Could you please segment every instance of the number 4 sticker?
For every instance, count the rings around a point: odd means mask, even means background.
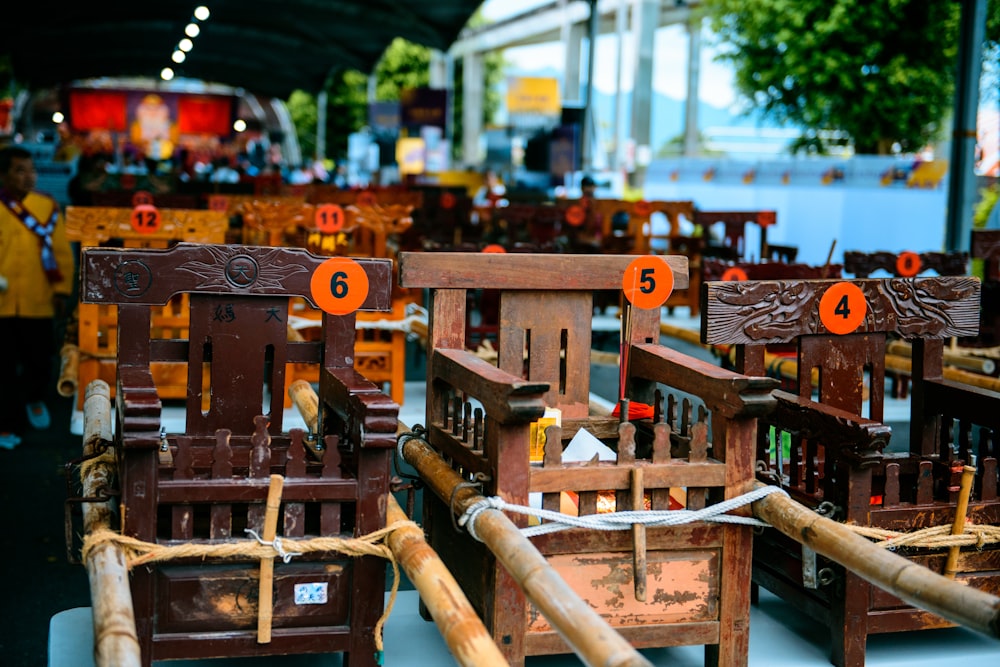
[[[856,284],[849,282],[840,282],[829,287],[820,300],[819,311],[822,324],[831,333],[841,335],[854,332],[863,322],[867,313],[867,303],[863,292]]]
[[[317,306],[326,312],[336,315],[344,315],[355,311],[366,301],[369,290],[369,283],[367,274],[362,266],[352,259],[344,257],[333,257],[322,263],[313,274],[310,285],[313,299]]]

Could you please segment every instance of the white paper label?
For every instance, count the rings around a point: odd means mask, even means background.
[[[299,605],[318,604],[324,604],[328,601],[327,594],[328,583],[324,582],[322,583],[315,583],[295,584],[294,591],[295,604]]]

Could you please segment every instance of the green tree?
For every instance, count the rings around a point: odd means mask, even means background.
[[[376,80],[375,98],[379,101],[395,101],[400,99],[402,89],[425,87],[429,85],[429,70],[431,59],[430,49],[397,37],[385,51],[375,70]]]
[[[896,142],[905,150],[916,150],[940,134],[942,121],[953,105],[960,4],[942,0],[704,0],[711,26],[726,49],[721,57],[735,66],[735,86],[753,108],[778,121],[800,125],[810,131],[799,146],[823,146],[813,139],[816,131],[830,129],[847,133],[858,153],[888,153]],[[996,41],[999,24],[1000,0],[990,0],[990,38]]]
[[[333,74],[327,82],[328,102],[326,155],[338,156],[346,153],[348,136],[364,127],[367,121],[367,96],[368,76],[352,69]],[[429,48],[397,38],[387,48],[375,69],[375,100],[380,101],[399,101],[403,89],[429,86],[431,52]],[[314,155],[316,146],[317,104],[316,94],[296,90],[287,101],[304,157]],[[503,77],[504,63],[502,52],[486,54],[484,61],[485,81],[484,124],[489,124],[499,109],[501,102],[498,86]],[[453,139],[453,150],[458,151],[462,141],[462,70],[460,61],[455,64],[451,100]],[[470,26],[482,25],[484,20],[478,11],[469,21]]]
[[[346,156],[348,136],[362,128],[367,122],[367,76],[355,70],[344,70],[332,76],[327,88],[328,97],[327,101],[328,105],[326,129],[327,141],[326,155],[339,159]]]
[[[316,97],[302,90],[295,90],[286,102],[290,116],[295,128],[299,145],[303,156],[310,156],[315,155],[318,118]]]

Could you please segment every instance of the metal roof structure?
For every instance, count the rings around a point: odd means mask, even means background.
[[[0,42],[0,56],[9,56],[16,81],[32,89],[86,78],[110,76],[146,76],[159,78],[162,68],[170,66],[178,76],[241,87],[258,94],[286,98],[294,88],[317,92],[331,72],[342,68],[370,72],[395,36],[443,51],[449,47],[482,0],[172,0],[96,0],[88,2],[57,0],[24,0],[4,9],[4,35]],[[190,22],[197,26],[199,35],[191,39],[193,45],[181,64],[170,60]],[[203,4],[211,11],[207,20],[194,19],[194,9]]]

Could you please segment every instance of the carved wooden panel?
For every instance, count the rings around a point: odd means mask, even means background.
[[[181,240],[197,243],[223,243],[228,225],[227,213],[204,210],[174,209],[160,209],[160,223],[157,230],[141,233],[132,227],[133,208],[117,207],[89,207],[69,206],[65,218],[68,237],[86,247],[104,244],[113,239],[124,239],[127,245],[143,244],[164,245],[168,242]]]
[[[859,278],[865,278],[875,271],[881,269],[895,276],[900,276],[898,266],[899,254],[885,251],[868,253],[856,251],[844,251],[844,271]],[[918,254],[920,260],[915,272],[935,271],[939,275],[964,275],[968,273],[968,253],[960,252],[951,253],[935,252],[924,252]]]
[[[788,342],[803,334],[834,334],[820,319],[820,301],[830,287],[845,282],[857,286],[864,295],[867,312],[855,332],[893,332],[905,338],[936,338],[977,335],[979,318],[980,284],[978,279],[966,277],[931,277],[927,278],[901,278],[842,281],[833,280],[710,282],[703,287],[702,335],[704,342],[712,344],[766,344]]]
[[[175,292],[184,291],[218,294],[277,294],[302,296],[314,306],[310,282],[314,271],[329,258],[312,255],[301,249],[246,246],[206,246],[194,244],[180,244],[169,250],[143,250],[90,249],[83,255],[81,268],[82,282],[85,286],[81,300],[93,303],[111,303],[164,304]],[[361,310],[390,310],[390,298],[392,261],[383,259],[356,259],[368,275],[369,291]]]

